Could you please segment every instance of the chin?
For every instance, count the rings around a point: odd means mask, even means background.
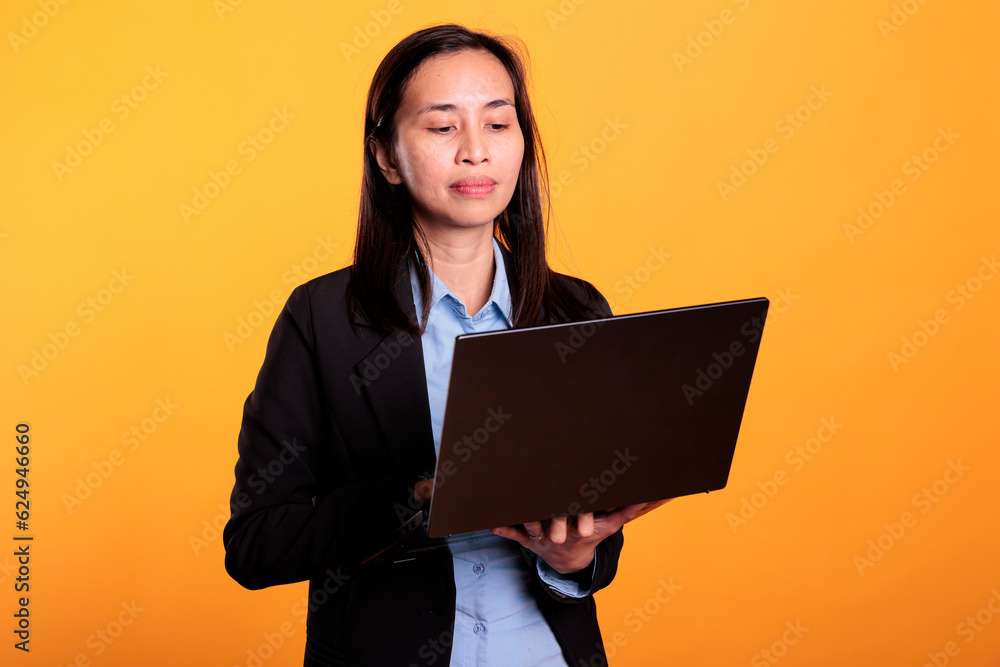
[[[493,221],[504,212],[502,208],[498,210],[494,207],[485,208],[465,212],[460,216],[451,217],[453,224],[464,227],[475,227],[485,225],[492,225]]]

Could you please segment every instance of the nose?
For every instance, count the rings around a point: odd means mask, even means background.
[[[486,138],[481,128],[472,127],[462,132],[462,140],[461,140],[456,157],[458,162],[476,165],[481,164],[490,160],[490,156]]]

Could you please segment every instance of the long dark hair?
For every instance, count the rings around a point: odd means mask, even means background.
[[[513,256],[510,285],[513,307],[512,320],[515,327],[535,325],[542,310],[566,320],[588,319],[588,306],[576,300],[547,264],[545,253],[546,217],[542,208],[542,192],[549,212],[551,207],[545,157],[527,91],[526,55],[522,56],[523,47],[514,39],[470,30],[454,23],[425,28],[406,37],[387,54],[375,72],[367,98],[365,121],[365,144],[359,220],[352,272],[347,297],[353,323],[358,313],[371,324],[389,332],[399,330],[418,335],[429,311],[430,278],[426,260],[415,237],[423,232],[414,224],[405,186],[390,184],[381,173],[370,143],[374,140],[391,149],[396,129],[394,120],[406,87],[420,63],[433,56],[467,50],[487,51],[501,62],[513,83],[516,113],[525,143],[521,168],[512,198],[505,210],[494,221],[494,236]],[[402,263],[411,252],[417,256],[415,264],[424,306],[418,322],[410,318],[395,298],[393,282]],[[596,301],[596,291],[584,283],[587,300]]]

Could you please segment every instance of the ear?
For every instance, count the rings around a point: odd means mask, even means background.
[[[380,142],[375,139],[369,139],[369,149],[374,155],[380,170],[390,184],[396,185],[400,185],[403,181],[398,169],[390,154],[390,151]]]

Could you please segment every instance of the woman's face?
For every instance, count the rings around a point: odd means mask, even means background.
[[[402,103],[395,116],[396,129],[393,156],[389,156],[384,147],[375,145],[376,156],[382,172],[391,184],[404,184],[410,196],[415,221],[426,231],[447,231],[490,224],[508,205],[516,186],[524,151],[524,139],[516,117],[513,86],[507,71],[496,57],[486,52],[467,50],[428,58],[420,65],[404,91]]]

